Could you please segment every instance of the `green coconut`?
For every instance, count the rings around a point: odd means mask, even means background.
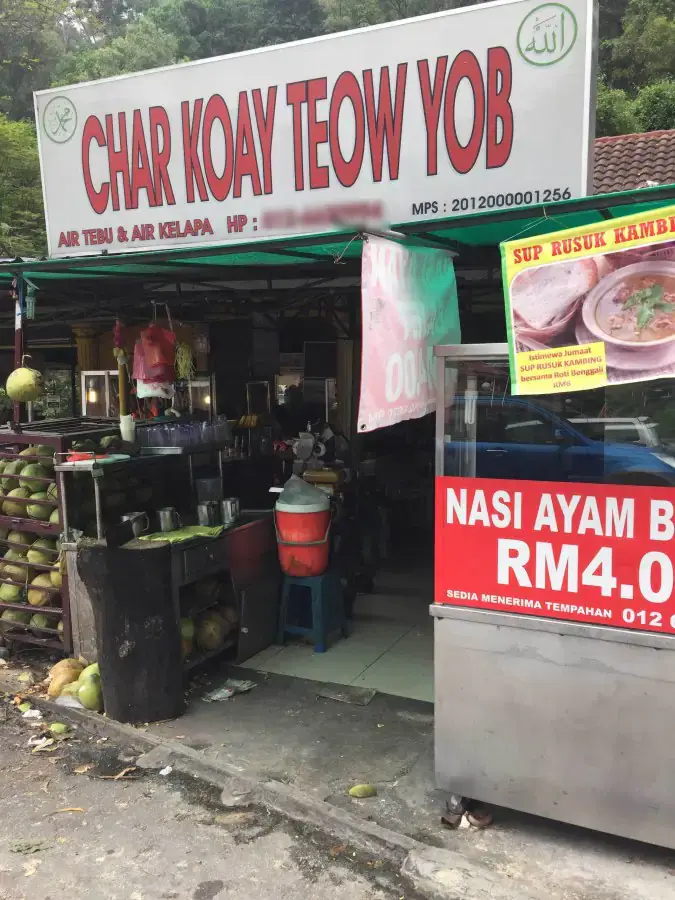
[[[59,636],[60,639],[63,640],[63,636],[64,628],[63,621],[59,621],[58,624],[57,629]]]
[[[91,674],[85,679],[79,682],[82,684],[77,693],[77,698],[84,708],[93,711],[101,711],[103,707],[103,700],[100,675],[95,674]]]
[[[48,501],[47,493],[44,490],[31,494],[31,501],[26,508],[27,514],[32,518],[44,521],[48,520],[52,509],[50,502],[46,504],[39,501]]]
[[[4,528],[0,528],[0,540],[4,540],[8,539],[9,530]]]
[[[18,502],[12,502],[12,500],[21,498],[26,500],[30,497],[31,493],[27,488],[21,487],[17,487],[10,491],[3,503],[2,508],[4,514],[13,517],[24,517],[26,513],[26,504]]]
[[[7,564],[23,558],[21,551],[11,548],[6,551],[0,563],[0,573],[4,573]]]
[[[56,628],[56,622],[54,618],[41,613],[33,615],[30,620],[30,627],[40,629],[52,629]]]
[[[19,586],[11,584],[3,583],[0,586],[0,602],[7,603],[20,603],[23,589]]]
[[[61,571],[57,568],[50,573],[50,577],[52,585],[56,588],[62,588],[63,579]]]
[[[1,484],[4,491],[9,491],[19,486],[18,476],[27,465],[26,461],[22,459],[11,460],[6,466],[4,470]]]
[[[32,545],[34,541],[34,535],[28,532],[14,531],[10,531],[7,538],[12,544],[20,544],[25,547],[28,547]]]
[[[29,548],[26,555],[29,562],[42,565],[51,565],[55,562],[56,543],[53,539],[45,538],[38,538]]]
[[[2,574],[4,578],[7,578],[20,583],[25,584],[29,581],[33,572],[30,568],[24,565],[20,565],[18,559],[17,562],[8,563],[4,564]],[[24,557],[23,560],[27,562]]]
[[[13,371],[9,376],[7,380],[5,389],[7,394],[10,399],[16,402],[29,402],[37,400],[44,392],[44,381],[41,373],[34,369],[27,367],[20,367]]]
[[[29,463],[22,471],[19,480],[19,485],[27,488],[33,492],[37,492],[42,491],[44,482],[39,479],[49,478],[50,472],[39,463]]]
[[[28,626],[32,617],[29,612],[24,613],[24,612],[17,610],[5,610],[0,618],[0,625],[4,631],[11,630],[16,625]]]
[[[100,677],[100,669],[98,663],[93,663],[83,669],[78,678],[78,680],[81,684],[93,676]]]
[[[49,523],[51,524],[60,525],[60,520],[59,511],[56,507],[52,512],[49,518]]]
[[[28,457],[35,458],[39,457],[39,464],[46,468],[51,472],[54,470],[54,448],[46,445],[36,445],[25,448],[19,455],[21,457]]]
[[[41,573],[31,580],[27,595],[28,602],[31,606],[42,607],[48,605],[51,596],[50,592],[41,588],[53,588],[50,577],[48,573]]]
[[[52,500],[58,500],[58,491],[57,487],[56,482],[51,482],[47,488],[47,496]]]
[[[32,548],[28,551],[27,558],[29,562],[38,565],[51,565],[54,561],[54,556],[45,551],[37,550],[33,550]]]

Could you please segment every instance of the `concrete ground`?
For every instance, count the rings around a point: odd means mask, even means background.
[[[512,886],[516,896],[527,891],[555,900],[675,900],[675,853],[504,810],[497,810],[493,827],[483,831],[465,827],[450,831],[440,823],[445,801],[433,787],[433,706],[378,693],[365,707],[318,696],[323,687],[312,681],[235,669],[214,670],[194,688],[187,713],[178,720],[150,727],[154,735],[189,745],[210,761],[223,763],[254,779],[284,782],[343,809],[432,846],[455,851],[470,862],[486,868]],[[251,677],[259,683],[251,692],[223,702],[207,703],[200,699],[201,693],[221,685],[228,676]],[[378,797],[357,802],[346,795],[350,786],[365,782],[377,785]]]
[[[298,897],[329,897],[338,900],[412,900],[418,896],[381,860],[363,857],[346,845],[339,845],[309,829],[300,829],[264,809],[226,809],[219,804],[219,792],[194,779],[135,770],[116,781],[112,777],[134,763],[134,754],[77,730],[52,752],[33,753],[26,743],[37,731],[5,700],[0,702],[0,742],[2,749],[0,780],[0,900],[93,900],[247,900],[280,900]]]

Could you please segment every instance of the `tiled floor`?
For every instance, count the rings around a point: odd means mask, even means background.
[[[245,667],[260,671],[320,681],[376,689],[380,692],[433,703],[433,624],[428,610],[431,599],[431,570],[426,567],[420,571],[385,571],[377,579],[377,594],[358,596],[350,638],[336,640],[324,654],[316,654],[309,643],[290,642],[283,646],[269,647],[245,663]]]

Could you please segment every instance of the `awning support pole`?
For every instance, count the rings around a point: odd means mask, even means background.
[[[20,368],[23,360],[24,342],[23,326],[24,314],[24,307],[25,285],[23,277],[19,276],[16,280],[15,303],[14,358],[14,369]],[[22,404],[19,402],[14,402],[13,407],[13,424],[16,426],[21,422]]]

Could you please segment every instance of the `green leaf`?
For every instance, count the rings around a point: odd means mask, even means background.
[[[644,330],[651,322],[655,317],[654,309],[649,306],[644,306],[639,309],[637,316],[637,327],[639,331]]]

